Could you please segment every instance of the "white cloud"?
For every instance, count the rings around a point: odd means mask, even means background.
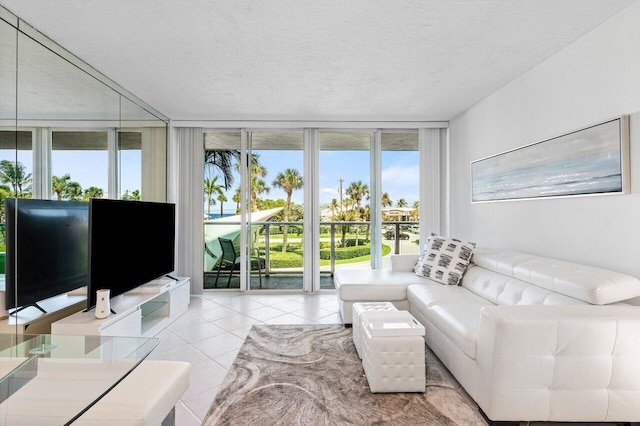
[[[321,190],[319,191],[324,194],[334,195],[337,196],[338,194],[338,190],[335,188],[327,187],[319,189]]]
[[[403,188],[416,186],[419,181],[419,168],[417,165],[409,167],[392,166],[382,170],[382,180],[383,186],[403,187]]]

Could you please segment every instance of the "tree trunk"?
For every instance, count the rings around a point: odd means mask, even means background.
[[[342,248],[346,247],[346,235],[348,226],[347,225],[343,225],[341,228],[342,237],[341,238],[341,246]]]
[[[284,213],[284,222],[288,222],[289,220],[289,213],[291,197],[291,193],[287,193],[287,200]],[[288,225],[284,225],[283,230],[283,238],[282,253],[286,253],[287,243],[288,229]]]

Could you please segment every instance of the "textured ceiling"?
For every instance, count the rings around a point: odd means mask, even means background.
[[[386,1],[372,0],[273,0],[267,1],[245,0],[67,0],[55,3],[49,0],[0,0],[1,4],[173,120],[449,120],[580,37],[635,1],[631,0],[480,0],[473,1],[427,0]]]

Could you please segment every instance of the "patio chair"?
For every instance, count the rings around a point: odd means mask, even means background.
[[[216,287],[218,282],[219,277],[222,270],[228,271],[228,278],[227,287],[229,287],[231,278],[234,272],[240,270],[240,255],[236,251],[233,241],[229,239],[220,237],[218,239],[222,250],[222,254],[219,261],[217,271],[214,287]],[[259,281],[259,286],[262,287],[262,270],[265,266],[265,261],[257,255],[250,257],[251,270],[258,269]]]

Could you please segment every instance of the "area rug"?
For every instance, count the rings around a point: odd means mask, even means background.
[[[202,424],[207,426],[218,425],[268,426],[273,425],[423,425],[486,425],[476,406],[456,381],[433,354],[427,351],[427,388],[425,393],[371,393],[362,366],[352,341],[352,329],[339,325],[254,325],[239,352]]]

